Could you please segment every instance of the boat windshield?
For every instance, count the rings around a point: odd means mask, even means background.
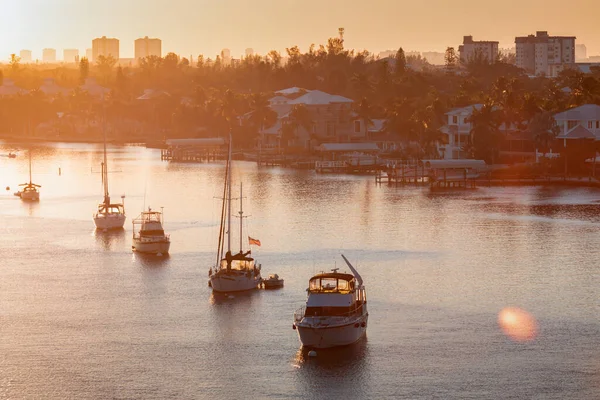
[[[102,214],[122,214],[124,213],[124,209],[122,204],[111,204],[107,206],[106,204],[102,203],[101,202],[98,206],[98,212]]]
[[[231,260],[231,265],[230,269],[233,270],[241,270],[239,271],[253,270],[254,268],[254,261],[253,259],[247,260],[237,260],[233,259],[235,260]],[[221,269],[227,269],[227,261],[228,260],[225,259],[221,260]]]
[[[333,277],[316,277],[311,279],[309,285],[309,292],[314,293],[348,293],[353,290],[353,282],[349,281],[345,279]]]

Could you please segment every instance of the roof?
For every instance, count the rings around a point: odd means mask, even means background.
[[[80,86],[81,89],[86,91],[92,96],[102,97],[110,92],[110,89],[104,87],[96,83],[95,79],[94,78],[90,78],[88,77],[83,85]]]
[[[281,96],[276,96],[269,99],[269,103],[273,104],[273,103],[277,104],[278,103],[286,103],[291,100],[287,97],[283,96],[279,95]]]
[[[585,120],[600,120],[600,106],[593,104],[587,104],[570,109],[554,115],[555,120],[559,121],[570,120],[574,120],[578,121]]]
[[[138,97],[137,96],[137,100],[148,100],[165,97],[170,97],[171,95],[167,92],[162,90],[146,89],[145,88],[144,93],[144,94]]]
[[[296,87],[290,87],[292,88],[283,89],[274,93],[278,94],[287,95],[300,93],[304,91],[306,92],[310,92],[307,90],[302,88]]]
[[[471,114],[474,107],[476,110],[480,110],[483,106],[483,104],[477,103],[479,104],[475,104],[464,107],[458,108],[453,109],[444,114],[447,114],[445,115],[465,114]]]
[[[578,125],[565,134],[557,136],[558,139],[584,139],[586,138],[595,139],[595,135],[581,125]]]
[[[14,95],[27,93],[28,91],[17,86],[14,83],[11,79],[5,79],[4,78],[3,83],[0,87],[0,96],[10,96]]]
[[[374,143],[324,143],[317,147],[317,151],[334,152],[338,152],[367,151],[380,151],[379,147]]]
[[[317,278],[334,278],[347,280],[349,281],[355,278],[354,275],[347,273],[332,272],[329,272],[325,273],[320,273],[312,277],[311,280]]]
[[[322,105],[338,103],[353,103],[353,100],[337,95],[332,95],[318,90],[314,90],[307,93],[295,99],[288,102],[288,104],[295,104],[318,105]]]
[[[224,138],[195,138],[193,139],[167,139],[165,143],[168,146],[218,146],[226,144]]]
[[[44,83],[40,86],[39,90],[45,94],[46,95],[66,94],[66,93],[70,91],[71,90],[62,87],[55,83],[54,79],[52,78],[45,78]]]
[[[373,119],[371,125],[369,125],[368,132],[377,133],[375,132],[380,132],[384,131],[385,125],[385,119]]]

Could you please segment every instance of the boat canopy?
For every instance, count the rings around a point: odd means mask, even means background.
[[[220,265],[221,269],[242,270],[250,270],[254,269],[254,259],[248,255],[251,253],[249,251],[245,253],[240,252],[232,255],[226,255],[226,257],[222,259]]]
[[[121,214],[124,213],[124,208],[123,204],[118,203],[116,204],[110,204],[100,203],[98,206],[98,213],[102,214],[119,213]]]
[[[346,294],[354,290],[355,278],[352,274],[338,273],[325,273],[314,276],[309,283],[309,293],[341,293]]]

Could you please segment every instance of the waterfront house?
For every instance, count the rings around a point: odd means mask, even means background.
[[[85,83],[80,86],[80,89],[87,92],[92,98],[99,99],[103,99],[111,90],[100,85],[96,82],[95,78],[87,77]]]
[[[46,97],[53,98],[59,96],[65,96],[69,94],[72,90],[62,87],[57,84],[53,78],[44,78],[43,82],[39,89]]]
[[[311,151],[322,142],[348,142],[365,137],[365,133],[361,131],[356,132],[352,109],[353,100],[338,95],[334,95],[317,90],[308,90],[294,87],[276,92],[276,96],[269,100],[270,108],[277,113],[277,121],[273,126],[263,129],[259,132],[259,147],[263,149],[270,148],[293,148],[303,151]],[[307,111],[308,129],[299,121],[294,121],[294,107],[304,107]],[[295,128],[292,136],[284,137],[285,125],[292,124]]]
[[[571,137],[584,135],[589,137],[590,135],[600,140],[600,106],[595,104],[586,104],[581,106],[577,107],[555,114],[554,118],[560,129],[560,137]],[[579,127],[584,129],[576,129]]]
[[[451,110],[445,114],[447,118],[446,124],[440,128],[440,131],[445,137],[444,143],[438,147],[442,159],[455,159],[470,158],[470,155],[464,150],[471,143],[471,131],[473,127],[470,118],[474,110],[480,110],[484,104],[474,104],[465,107],[457,108]]]
[[[24,94],[28,93],[28,90],[20,88],[21,87],[16,86],[12,80],[7,78],[4,78],[2,84],[1,86],[0,84],[0,97],[4,97],[15,96],[20,94]]]
[[[469,106],[453,109],[446,113],[447,119],[446,125],[440,127],[440,132],[445,136],[442,144],[437,147],[442,159],[462,159],[471,158],[471,154],[468,150],[471,146],[471,132],[473,128],[473,124],[470,120],[474,110],[481,110],[484,104],[474,104]],[[535,159],[535,146],[530,134],[526,131],[512,125],[508,127],[503,123],[497,128],[503,134],[503,139],[499,149],[500,162],[507,163],[523,162],[530,161]],[[493,109],[500,111],[497,107]]]

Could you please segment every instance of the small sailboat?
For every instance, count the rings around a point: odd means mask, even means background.
[[[107,154],[106,141],[105,122],[103,119],[104,146],[103,151],[102,174],[102,180],[104,192],[104,197],[102,202],[98,206],[97,211],[93,216],[94,222],[97,229],[107,230],[112,229],[122,229],[124,225],[126,218],[124,207],[124,196],[122,196],[122,203],[111,203],[108,186],[108,177]]]
[[[232,216],[231,209],[232,196],[231,179],[231,168],[232,142],[230,133],[229,143],[228,158],[226,168],[221,215],[221,220],[216,263],[215,267],[209,270],[209,283],[214,292],[236,292],[257,289],[262,280],[260,273],[260,265],[256,266],[254,258],[251,257],[251,250],[243,251],[243,195],[242,187],[240,184],[240,209],[239,213],[240,225],[240,251],[236,254],[232,254],[231,249],[231,220]],[[225,236],[227,236],[227,250],[224,257],[223,255],[225,244]],[[255,238],[251,241],[258,242]]]
[[[309,282],[308,295],[305,307],[301,308],[294,313],[293,329],[297,330],[300,341],[305,348],[326,348],[349,345],[358,341],[366,334],[368,319],[366,293],[362,278],[343,254],[342,257],[352,272],[352,274],[338,272],[338,268],[334,268],[331,272],[322,272],[312,277]]]
[[[170,239],[169,235],[165,234],[163,226],[163,212],[153,211],[149,206],[148,211],[143,211],[137,218],[133,220],[133,232],[132,250],[140,253],[159,254],[168,254],[170,247]]]
[[[31,150],[29,150],[29,183],[20,184],[21,188],[22,189],[17,192],[13,195],[20,197],[24,201],[39,201],[39,196],[40,194],[38,189],[42,186],[32,183],[32,167],[31,154]]]

